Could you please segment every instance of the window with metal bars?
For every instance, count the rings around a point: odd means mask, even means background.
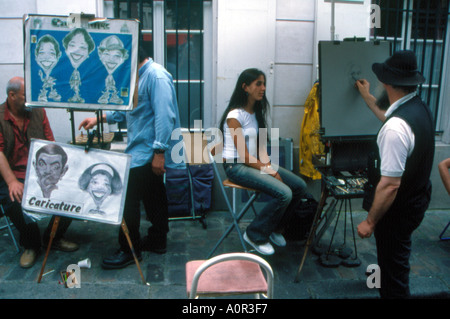
[[[140,40],[149,55],[153,57],[156,62],[164,64],[165,68],[172,74],[177,93],[181,124],[185,128],[193,129],[195,120],[203,120],[203,93],[204,89],[203,68],[204,63],[203,50],[203,5],[205,0],[114,0],[114,13],[116,18],[139,19],[140,23]],[[162,38],[163,52],[158,61],[154,56],[160,48],[155,48],[157,37]],[[162,5],[162,10],[156,7]]]
[[[372,38],[388,40],[393,43],[392,50],[410,50],[414,51],[417,57],[419,68],[426,79],[425,83],[419,87],[419,94],[422,98],[430,107],[436,123],[440,112],[440,99],[442,87],[443,68],[445,60],[445,56],[449,54],[446,47],[447,30],[449,14],[449,0],[373,0],[372,3],[378,5],[381,12],[380,23],[380,28],[372,28]],[[439,130],[438,125],[435,129]]]

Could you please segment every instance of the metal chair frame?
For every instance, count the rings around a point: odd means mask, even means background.
[[[264,270],[267,286],[266,296],[268,300],[273,298],[274,275],[273,271],[270,265],[262,258],[256,255],[249,253],[228,253],[226,254],[219,255],[207,260],[206,260],[199,266],[195,272],[192,280],[191,287],[189,294],[189,299],[193,299],[198,298],[199,295],[209,295],[207,294],[203,294],[197,290],[199,280],[201,276],[208,268],[212,266],[226,261],[235,260],[245,260],[250,261],[256,263]],[[220,295],[235,295],[240,292],[228,293],[230,294],[223,293]],[[255,296],[258,300],[261,293],[256,293]],[[211,292],[210,295],[214,295]]]
[[[449,221],[442,231],[439,236],[440,240],[444,241],[449,240],[450,240],[450,236],[448,236],[444,237],[444,234],[449,226],[450,226],[450,222]]]
[[[9,232],[14,244],[17,251],[18,253],[20,250],[19,246],[18,244],[13,233],[11,225],[13,225],[12,224],[9,219],[6,215],[2,204],[0,204],[0,206],[1,212],[5,221],[5,225],[1,226],[0,225],[0,230],[7,228]]]
[[[219,246],[230,233],[234,229],[236,229],[242,246],[245,252],[248,252],[246,245],[244,241],[242,233],[239,227],[239,222],[250,207],[251,207],[256,215],[256,211],[253,204],[258,197],[260,193],[256,190],[244,187],[240,185],[236,184],[232,182],[228,179],[222,180],[218,166],[215,157],[219,155],[214,151],[221,145],[216,145],[208,152],[216,176],[219,182],[220,188],[226,203],[233,222],[227,229],[209,254],[207,258],[211,258],[211,257]],[[249,192],[249,198],[242,209],[237,213],[237,206],[236,202],[237,196],[237,190],[244,190]],[[227,193],[225,188],[231,188],[232,192],[232,204],[231,204]],[[221,157],[221,153],[219,154]]]

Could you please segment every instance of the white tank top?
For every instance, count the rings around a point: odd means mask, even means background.
[[[255,113],[251,114],[243,109],[235,109],[229,112],[226,119],[235,119],[241,124],[243,136],[244,136],[249,154],[257,159],[257,147],[258,125]],[[225,120],[224,129],[224,144],[222,156],[225,159],[234,159],[239,158],[239,156],[231,135],[229,128]]]

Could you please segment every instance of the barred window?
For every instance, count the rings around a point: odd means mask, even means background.
[[[130,0],[124,1],[114,0],[115,18],[132,18],[140,20],[140,39],[148,53],[157,62],[163,64],[172,75],[177,93],[181,124],[185,128],[193,128],[195,120],[204,120],[204,73],[203,69],[204,61],[203,47],[204,43],[204,0]],[[161,43],[165,48],[160,48]],[[159,43],[157,39],[162,39]]]
[[[440,108],[440,98],[442,86],[443,67],[444,63],[446,44],[446,36],[449,13],[449,1],[445,0],[405,0],[401,1],[393,0],[375,0],[371,3],[378,5],[381,10],[381,23],[380,28],[372,28],[372,37],[378,39],[382,39],[391,41],[393,51],[402,50],[411,50],[416,53],[419,68],[427,80],[419,89],[419,93],[424,101],[429,105],[433,114],[437,130],[440,130],[437,120],[441,111]]]

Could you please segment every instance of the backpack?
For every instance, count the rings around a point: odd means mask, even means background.
[[[314,217],[318,206],[318,202],[314,199],[312,195],[308,193],[305,197],[300,200],[297,205],[288,212],[288,216],[286,216],[286,226],[283,234],[286,240],[291,240],[293,241],[306,239],[309,234],[310,229],[314,220]]]

